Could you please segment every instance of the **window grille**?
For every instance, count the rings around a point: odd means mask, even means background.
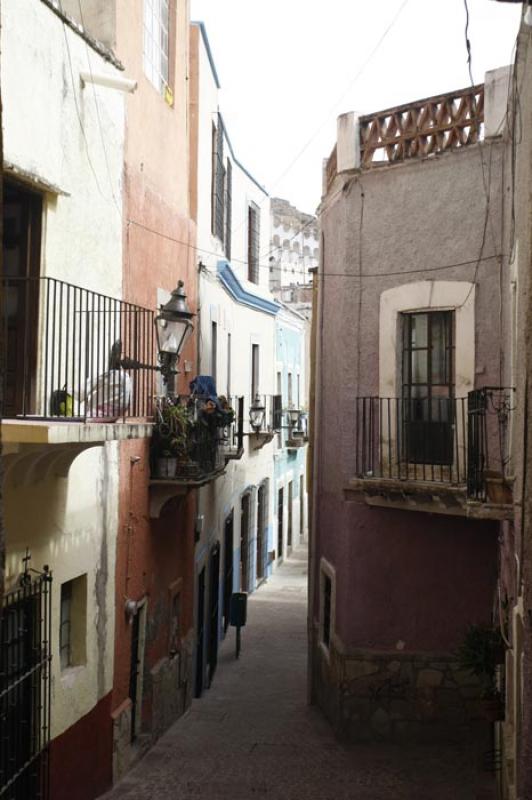
[[[158,91],[164,94],[167,89],[169,81],[169,0],[144,0],[144,34],[143,57],[145,74]]]
[[[260,237],[260,216],[259,207],[254,203],[250,203],[248,210],[248,280],[259,285],[259,259]]]
[[[218,125],[213,127],[213,159],[212,194],[212,233],[224,244],[225,222],[225,197],[226,175],[224,163],[224,132],[223,123],[220,114],[218,114]]]

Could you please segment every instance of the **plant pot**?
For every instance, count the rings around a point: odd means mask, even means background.
[[[489,722],[494,722],[504,720],[505,716],[505,707],[501,697],[496,695],[482,698],[479,701],[479,710],[482,717]]]
[[[157,457],[155,466],[157,478],[168,479],[176,477],[177,469],[177,458],[173,457]]]

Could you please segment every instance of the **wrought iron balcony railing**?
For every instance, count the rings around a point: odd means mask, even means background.
[[[102,420],[153,416],[154,377],[152,369],[127,370],[122,368],[121,361],[141,363],[149,366],[157,364],[153,311],[53,278],[26,278],[8,277],[3,279],[5,311],[4,316],[4,340],[6,344],[4,416],[8,418],[21,416],[45,419]]]
[[[153,432],[151,462],[152,479],[169,481],[190,486],[198,486],[208,483],[222,473],[226,465],[228,434],[235,422],[236,417],[233,410],[224,410],[219,408],[209,399],[203,399],[189,395],[179,397],[174,400],[164,399],[157,402],[155,423]]]
[[[243,452],[244,430],[244,396],[239,397],[228,397],[227,401],[230,412],[226,420],[227,424],[220,426],[219,432],[221,449],[226,460],[233,460],[241,458]]]
[[[496,387],[487,387],[469,393],[468,398],[392,398],[364,397],[356,399],[356,428],[355,467],[357,477],[364,480],[378,479],[446,484],[465,487],[469,498],[481,501],[509,502],[507,488],[510,477],[509,430],[512,408],[513,390]]]

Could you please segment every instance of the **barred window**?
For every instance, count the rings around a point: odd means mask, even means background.
[[[86,627],[87,605],[87,575],[85,574],[61,584],[59,637],[60,659],[61,669],[86,663]]]
[[[213,124],[212,137],[212,192],[211,215],[211,229],[213,234],[223,243],[224,241],[226,174],[224,162],[224,132],[222,120],[219,113],[217,126]]]
[[[231,260],[231,237],[232,215],[232,166],[230,160],[227,159],[226,179],[225,220],[226,224],[225,229],[225,253],[228,260]]]
[[[251,203],[248,208],[248,280],[259,285],[259,260],[260,238],[260,212],[259,208],[255,203]]]
[[[169,79],[169,0],[144,0],[144,34],[143,57],[145,74],[159,92],[165,93],[168,87]]]

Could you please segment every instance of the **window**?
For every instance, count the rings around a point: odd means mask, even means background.
[[[453,379],[453,312],[449,311],[420,312],[403,314],[403,383],[402,387],[404,430],[404,453],[407,460],[416,463],[441,464],[451,464],[453,457],[453,407],[452,400],[454,392]]]
[[[277,396],[281,398],[281,409],[282,407],[282,374],[279,370],[277,373]],[[278,429],[277,434],[277,447],[281,449],[283,444],[282,437],[282,430],[279,424],[274,426]]]
[[[211,376],[216,386],[217,378],[217,323],[213,321],[211,324]]]
[[[231,240],[232,212],[232,166],[231,161],[227,158],[226,177],[226,186],[225,209],[225,255],[229,261],[231,258]]]
[[[82,664],[86,662],[86,611],[87,589],[87,575],[82,576],[61,584],[60,615],[59,640],[61,669]]]
[[[259,392],[260,365],[259,361],[260,357],[259,344],[252,344],[252,363],[251,386],[251,395],[252,401]]]
[[[163,93],[167,92],[169,81],[169,0],[144,0],[144,43],[143,50],[144,70],[147,77],[159,92]]]
[[[289,371],[288,376],[288,408],[292,408],[293,406],[292,375]]]
[[[211,228],[212,232],[220,241],[223,245],[224,241],[226,177],[226,172],[224,164],[224,132],[223,123],[219,113],[217,116],[217,125],[213,124],[212,135],[212,193],[211,216]]]
[[[251,203],[248,208],[248,280],[259,285],[259,260],[260,238],[260,213],[259,208],[255,203]]]
[[[231,371],[232,363],[232,344],[231,333],[227,333],[227,369],[226,392],[229,400],[231,393]]]

